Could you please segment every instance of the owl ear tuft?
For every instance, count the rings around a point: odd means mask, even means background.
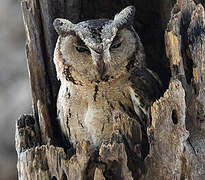
[[[123,27],[127,25],[132,25],[133,23],[134,18],[136,9],[135,8],[134,6],[129,6],[127,7],[120,12],[120,13],[115,15],[114,20],[114,22],[117,28]]]
[[[53,23],[53,25],[57,33],[60,35],[66,34],[70,32],[71,30],[72,32],[74,28],[74,24],[68,20],[59,18],[56,18]]]

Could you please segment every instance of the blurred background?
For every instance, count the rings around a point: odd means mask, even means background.
[[[23,113],[31,113],[31,98],[30,87],[28,77],[26,58],[24,49],[25,45],[25,34],[24,29],[23,20],[20,7],[20,0],[1,0],[0,11],[0,180],[13,180],[17,179],[16,164],[15,137],[15,123],[18,117]]]

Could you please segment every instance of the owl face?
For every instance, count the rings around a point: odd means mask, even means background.
[[[101,19],[84,21],[77,24],[73,24],[69,21],[64,19],[59,19],[55,20],[54,25],[56,29],[59,34],[59,50],[62,57],[63,58],[57,59],[63,61],[63,65],[69,66],[69,70],[72,77],[78,81],[88,82],[92,82],[109,81],[118,78],[127,73],[127,67],[137,50],[139,50],[139,39],[132,26],[130,23],[133,16],[134,7],[129,7],[124,9],[120,14],[116,15],[114,20]]]

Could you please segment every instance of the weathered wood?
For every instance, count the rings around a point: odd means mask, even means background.
[[[169,89],[165,92],[164,96],[154,103],[152,107],[152,126],[148,130],[149,137],[150,141],[150,152],[146,160],[146,164],[147,172],[145,178],[147,180],[151,179],[155,180],[162,179],[190,179],[199,180],[204,179],[205,171],[204,164],[205,166],[205,161],[204,157],[205,153],[205,142],[205,135],[204,131],[197,132],[190,134],[186,129],[185,119],[186,117],[185,92],[180,81],[176,80],[170,83]]]
[[[34,116],[37,123],[36,124],[41,127],[36,127],[36,131],[40,130],[41,135],[39,134],[42,139],[42,143],[46,143],[49,139],[53,139],[52,138],[51,117],[49,109],[49,104],[51,103],[49,87],[48,81],[45,68],[45,64],[43,56],[42,41],[43,34],[42,33],[42,29],[40,17],[40,9],[38,1],[23,1],[21,5],[22,5],[23,16],[25,25],[27,39],[26,50],[27,57],[29,69],[30,80],[32,92],[33,106]]]
[[[204,7],[198,2],[204,3],[203,1],[183,0],[174,1],[170,0],[144,1],[112,1],[107,0],[91,2],[87,0],[83,1],[63,0],[23,0],[22,7],[27,39],[27,55],[33,103],[33,115],[24,115],[17,121],[16,132],[16,147],[18,155],[18,166],[19,179],[135,179],[192,179],[202,180],[205,176],[205,89],[205,22]],[[115,13],[130,4],[134,4],[137,9],[135,25],[145,47],[149,67],[154,69],[162,79],[165,90],[169,86],[163,96],[151,106],[151,125],[148,129],[149,146],[149,155],[144,159],[141,154],[140,144],[132,148],[136,150],[132,153],[126,143],[121,132],[132,135],[130,123],[124,125],[123,114],[115,120],[112,139],[102,144],[98,151],[90,153],[89,142],[83,142],[78,145],[76,151],[64,144],[68,143],[61,138],[56,117],[56,101],[58,90],[58,84],[52,59],[55,43],[57,36],[52,25],[54,17],[66,17],[74,23],[87,19],[102,18],[112,18]],[[140,134],[135,134],[136,141]],[[170,11],[174,4],[172,13]],[[172,80],[169,82],[170,75]]]
[[[204,86],[205,88],[204,79],[204,52],[205,48],[204,37],[204,30],[205,24],[204,9],[201,4],[197,5],[192,1],[184,1],[177,7],[176,5],[173,13],[172,18],[165,33],[165,39],[167,54],[170,60],[170,65],[173,79],[178,79],[181,81],[186,93],[186,104],[187,108],[186,113],[186,123],[187,129],[191,131],[200,130],[204,125],[203,121],[204,121]]]
[[[29,179],[27,180],[40,179],[44,180],[47,179],[76,179],[81,180],[85,179],[86,175],[86,170],[87,164],[89,160],[88,148],[86,142],[80,144],[76,154],[70,159],[69,160],[66,154],[65,155],[64,149],[59,147],[55,147],[52,145],[46,145],[38,146],[36,147],[23,152],[19,155],[18,165],[19,179]]]
[[[36,179],[38,176],[38,179],[53,179],[54,177],[58,179],[90,179],[98,179],[111,178],[132,179],[132,173],[129,169],[127,165],[128,159],[123,139],[120,134],[118,130],[114,130],[112,141],[103,143],[99,151],[99,161],[94,163],[90,168],[89,166],[91,154],[88,142],[83,142],[77,145],[76,154],[65,153],[63,148],[59,147],[55,147],[49,144],[39,146],[34,127],[34,120],[32,116],[22,116],[18,121],[16,135],[16,145],[18,152],[18,164],[17,164],[19,175],[19,179]],[[86,172],[90,169],[92,173]]]
[[[63,18],[64,16],[64,0],[57,0],[59,1],[53,0],[47,1],[45,0],[41,0],[43,1],[39,1],[41,10],[41,20],[43,32],[43,38],[44,36],[43,42],[40,42],[44,45],[43,49],[47,51],[45,52],[44,53],[44,59],[46,67],[47,74],[49,75],[49,83],[51,87],[52,93],[52,101],[54,102],[57,97],[59,86],[59,84],[56,77],[56,72],[55,67],[53,61],[53,54],[57,38],[57,34],[54,29],[53,26],[53,22],[55,18],[59,17]],[[53,103],[53,109],[55,109],[55,103]]]
[[[169,88],[165,93],[163,97],[153,104],[152,109],[152,126],[148,130],[150,141],[150,153],[146,160],[147,170],[146,179],[164,179],[162,178],[169,179],[180,179],[182,175],[182,166],[183,162],[181,158],[182,158],[184,151],[186,142],[189,135],[188,131],[186,130],[185,121],[185,107],[186,109],[185,100],[185,93],[183,87],[179,81],[174,81],[170,83]]]

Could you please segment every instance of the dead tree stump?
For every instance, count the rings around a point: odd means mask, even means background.
[[[126,1],[108,0],[103,1],[97,0],[93,2],[86,0],[81,1],[67,0],[25,0],[21,2],[27,38],[26,50],[33,102],[33,115],[23,115],[17,120],[16,129],[16,148],[18,155],[18,161],[17,166],[19,179],[49,179],[53,180],[80,179],[93,179],[97,180],[112,179],[155,179],[159,180],[170,179],[176,179],[183,180],[187,179],[202,180],[205,176],[205,19],[204,2],[189,0],[160,0],[152,2],[145,0]],[[81,142],[74,151],[62,138],[56,119],[56,101],[59,87],[53,62],[53,52],[57,37],[52,24],[53,20],[57,17],[69,18],[73,23],[87,19],[111,17],[129,4],[135,5],[137,10],[135,24],[135,28],[139,34],[145,49],[148,66],[156,71],[162,80],[164,87],[164,95],[154,103],[151,109],[151,125],[147,130],[147,136],[149,140],[149,153],[146,158],[140,160],[141,168],[135,168],[135,164],[129,162],[136,157],[126,151],[126,145],[117,129],[113,129],[113,139],[102,144],[95,157],[91,154],[89,142]]]

